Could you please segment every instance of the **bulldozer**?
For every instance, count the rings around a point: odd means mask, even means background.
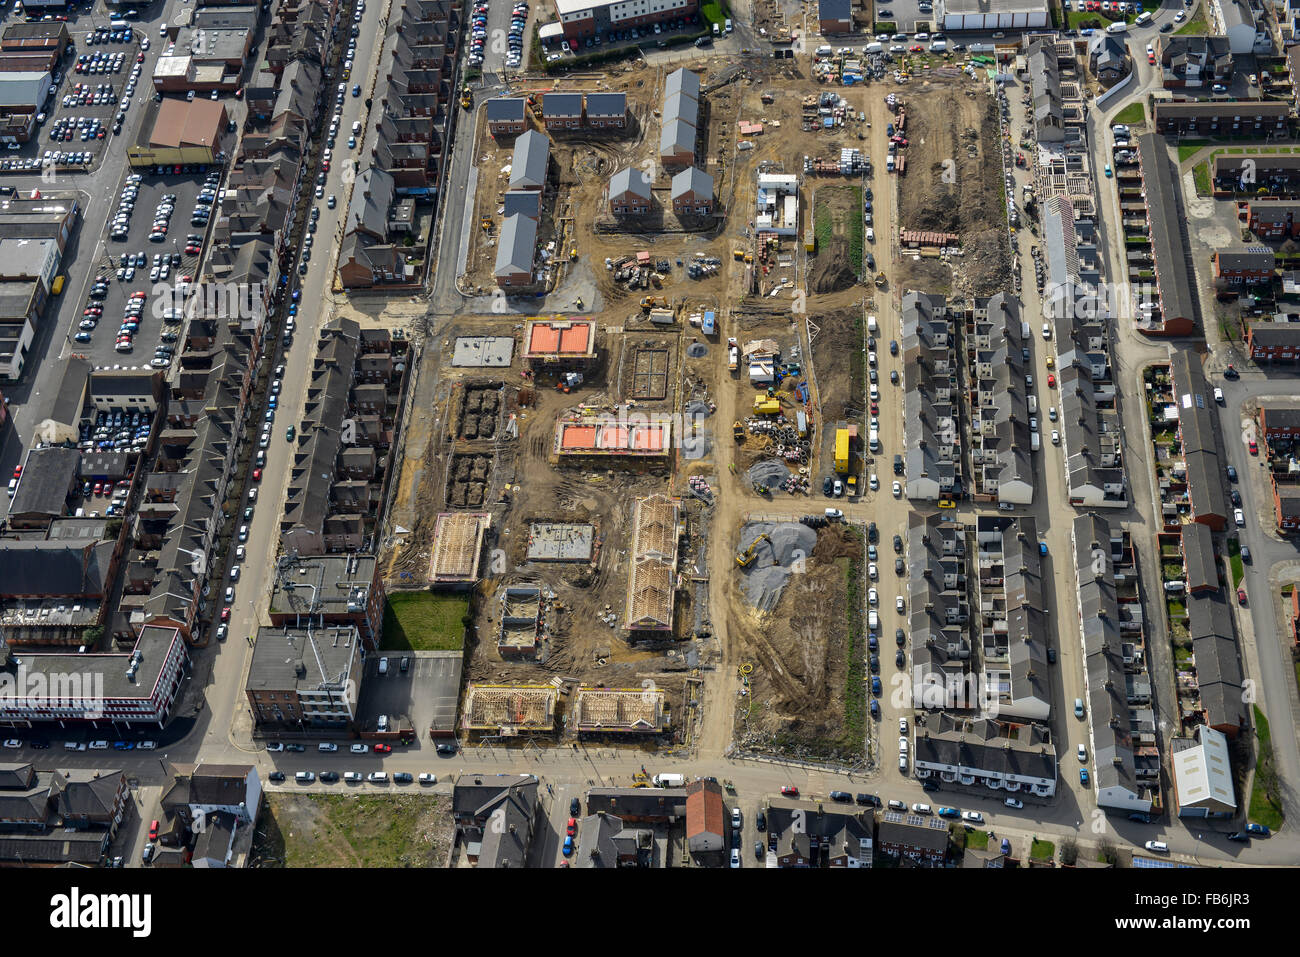
[[[746,567],[752,563],[755,557],[756,549],[759,544],[766,540],[770,546],[771,542],[770,536],[766,533],[763,533],[753,540],[742,554],[737,556],[736,560],[739,567]]]
[[[735,421],[733,424],[733,437],[736,442],[744,442],[746,434],[745,426],[739,421]]]
[[[874,282],[878,288],[882,288],[885,286],[887,279],[884,272],[879,272],[876,276]]]

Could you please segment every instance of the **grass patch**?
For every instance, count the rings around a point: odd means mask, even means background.
[[[1174,644],[1173,655],[1176,668],[1189,669],[1192,663],[1192,652],[1182,644]]]
[[[1040,839],[1035,837],[1032,844],[1030,854],[1030,858],[1034,860],[1043,860],[1050,861],[1054,859],[1055,853],[1055,843]]]
[[[877,21],[874,25],[873,33],[882,33],[887,32],[891,34],[897,32],[897,23],[894,21]]]
[[[1162,564],[1163,580],[1168,581],[1177,580],[1182,578],[1184,570],[1183,566],[1181,562],[1167,562]]]
[[[815,209],[814,228],[814,234],[817,251],[826,250],[829,246],[833,231],[833,224],[830,209],[824,205],[820,205]]]
[[[450,595],[439,595],[428,592],[391,593],[387,600],[384,617],[384,628],[380,651],[404,651],[459,650],[463,648],[465,625],[463,620],[469,613],[469,598]]]
[[[717,0],[707,0],[700,8],[701,15],[709,24],[717,24],[721,29],[726,18],[726,13],[722,3]]]
[[[271,793],[259,819],[254,844],[254,856],[263,859],[264,865],[294,868],[345,867],[440,867],[445,863],[450,846],[452,830],[446,798],[423,794],[368,795],[357,793],[323,795]]]
[[[1227,541],[1229,560],[1233,590],[1238,587],[1244,575],[1244,565],[1240,555],[1240,541],[1235,537],[1231,537]]]
[[[1198,8],[1196,15],[1194,16],[1175,31],[1175,35],[1203,35],[1208,33],[1207,24],[1202,9]]]
[[[1131,126],[1145,122],[1145,109],[1143,103],[1139,101],[1128,105],[1115,116],[1112,123]]]
[[[1208,161],[1197,164],[1193,169],[1193,175],[1194,185],[1198,196],[1209,196],[1212,192],[1211,176]]]
[[[1167,601],[1167,609],[1171,620],[1178,619],[1186,617],[1187,613],[1186,606],[1183,602],[1174,600]]]
[[[1252,706],[1255,720],[1258,751],[1248,814],[1248,821],[1264,825],[1275,831],[1280,829],[1283,821],[1274,756],[1271,745],[1271,733],[1267,720],[1258,706]]]
[[[860,752],[866,737],[867,703],[868,691],[865,661],[867,654],[862,607],[861,580],[864,571],[860,560],[845,558],[836,559],[844,571],[846,584],[846,607],[848,611],[847,644],[847,660],[844,714],[844,746],[854,753]],[[852,532],[856,538],[860,533],[855,528]]]
[[[988,846],[990,836],[988,832],[984,831],[971,831],[966,833],[966,845],[967,849],[982,850],[986,850]]]
[[[1205,147],[1211,145],[1209,141],[1204,139],[1196,140],[1184,140],[1178,144],[1178,157],[1180,163],[1187,161],[1200,150]]]

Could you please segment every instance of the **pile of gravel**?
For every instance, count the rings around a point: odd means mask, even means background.
[[[788,578],[794,571],[797,563],[807,561],[817,541],[817,531],[805,525],[794,523],[749,523],[742,527],[736,553],[741,555],[751,542],[760,535],[767,534],[771,541],[762,541],[755,549],[755,557],[748,567],[741,569],[741,589],[749,603],[760,611],[767,612],[775,608]]]
[[[782,485],[791,475],[789,470],[781,460],[772,458],[758,461],[746,473],[748,480],[752,483],[760,484],[770,492],[780,489]]]

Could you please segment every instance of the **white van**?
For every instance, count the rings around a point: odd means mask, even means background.
[[[1139,14],[1135,21],[1137,26],[1145,26],[1151,23],[1153,18],[1151,12],[1144,12]]]
[[[127,20],[119,18],[114,18],[110,20],[110,28],[113,30],[125,30],[131,26]]]
[[[1121,34],[1127,32],[1127,24],[1123,22],[1116,22],[1106,26],[1106,32],[1110,34]]]
[[[1028,397],[1028,407],[1030,413],[1037,413],[1037,401],[1036,394],[1031,393]]]
[[[1022,321],[1021,330],[1022,339],[1027,340],[1031,337],[1031,332],[1029,324],[1027,321]]]
[[[315,773],[308,771],[300,771],[295,774],[295,780],[301,784],[309,784],[315,781]]]
[[[1041,447],[1040,433],[1034,430],[1031,434],[1031,450],[1035,452],[1039,451]]]
[[[868,623],[870,629],[874,630],[879,628],[879,623],[878,612],[874,609],[869,609],[868,614]]]
[[[367,779],[372,783],[380,784],[387,783],[388,777],[386,772],[381,771],[370,772]]]
[[[878,330],[877,318],[873,315],[869,315],[867,324],[869,333],[875,335]]]
[[[878,54],[882,53],[884,48],[882,42],[875,42],[868,44],[864,49],[865,54]]]
[[[386,675],[388,671],[388,657],[383,657],[379,659],[378,672],[381,675]]]
[[[947,42],[943,40],[935,40],[930,45],[930,51],[933,53],[939,53],[947,51]]]
[[[880,448],[878,433],[878,429],[871,429],[869,432],[869,450],[874,453],[879,452]]]
[[[815,49],[815,56],[820,57],[825,57],[833,55],[833,48],[828,45],[821,45]]]

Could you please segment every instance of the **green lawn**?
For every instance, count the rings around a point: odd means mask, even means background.
[[[726,13],[720,0],[708,0],[701,6],[700,11],[705,21],[711,24],[716,24],[721,28],[726,18]]]
[[[1212,188],[1211,177],[1209,167],[1209,162],[1205,161],[1196,165],[1193,169],[1193,175],[1195,188],[1198,195],[1207,196],[1212,193]]]
[[[966,833],[966,849],[987,850],[989,839],[989,833],[985,831],[971,831]]]
[[[1240,544],[1238,538],[1232,537],[1227,540],[1228,551],[1232,582],[1232,586],[1235,590],[1239,585],[1244,575],[1244,569],[1243,562],[1240,556]]]
[[[1112,122],[1125,125],[1133,125],[1140,124],[1145,122],[1145,112],[1144,105],[1139,101],[1130,104],[1116,114]]]
[[[1207,24],[1202,11],[1198,9],[1197,14],[1174,31],[1176,35],[1203,35],[1208,33]]]
[[[1178,156],[1180,164],[1188,159],[1201,149],[1211,144],[1208,140],[1200,139],[1198,140],[1184,140],[1178,144]]]
[[[1052,842],[1036,838],[1033,841],[1030,854],[1030,858],[1034,860],[1045,860],[1050,861],[1054,859],[1055,853],[1055,844]]]
[[[386,651],[431,650],[459,650],[463,647],[464,629],[463,618],[468,614],[469,606],[468,598],[463,596],[435,594],[430,592],[402,592],[389,595],[385,611],[383,635],[380,650]]]
[[[1283,819],[1280,807],[1269,794],[1270,784],[1276,787],[1276,772],[1271,745],[1270,729],[1267,720],[1258,706],[1253,706],[1258,748],[1256,766],[1248,814],[1248,821],[1265,825],[1275,832],[1281,828]]]

